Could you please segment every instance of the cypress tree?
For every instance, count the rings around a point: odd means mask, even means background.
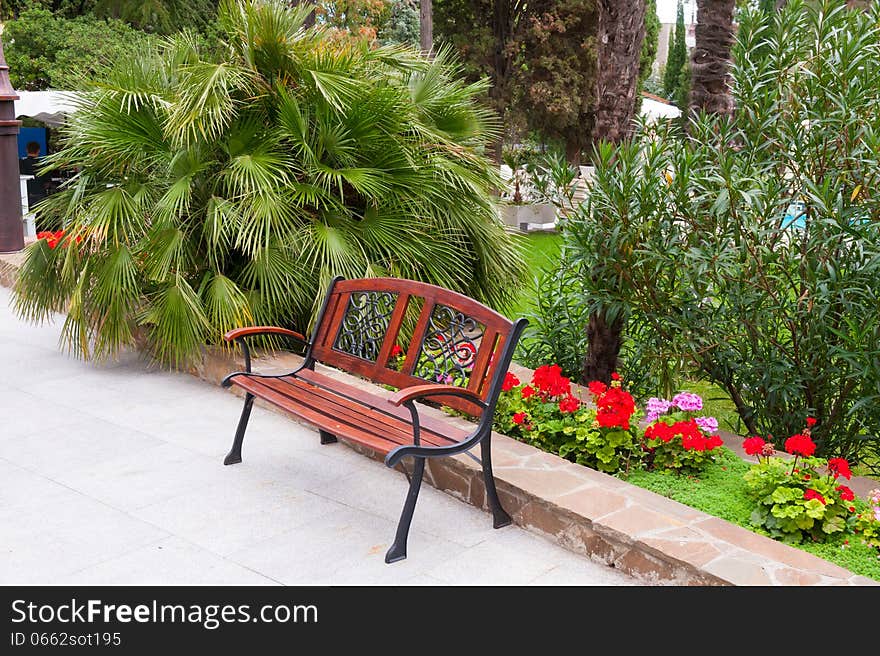
[[[675,102],[681,94],[680,88],[682,80],[682,70],[687,60],[687,50],[685,40],[684,10],[682,0],[678,0],[676,22],[672,38],[669,42],[669,47],[664,77],[664,93],[669,100]]]

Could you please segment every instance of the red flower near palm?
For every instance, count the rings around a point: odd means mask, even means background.
[[[819,493],[812,489],[808,489],[803,493],[803,498],[806,500],[817,499],[824,505],[828,504],[827,503],[824,497]]]
[[[806,423],[808,427],[812,428],[817,422],[816,418],[811,417],[807,417],[806,419]]]
[[[851,479],[852,473],[846,459],[842,458],[832,458],[827,461],[828,468],[835,478],[841,476],[848,480]]]
[[[816,444],[811,440],[809,436],[802,434],[798,434],[788,438],[785,442],[785,451],[792,455],[799,455],[804,457],[808,457],[812,456],[816,449]]]
[[[521,398],[525,400],[535,395],[535,389],[529,385],[527,385],[522,388],[521,393]]]
[[[607,389],[606,385],[600,381],[591,381],[588,385],[589,391],[594,395],[598,396],[604,393]]]
[[[526,418],[527,418],[527,414],[523,412],[518,412],[513,415],[512,419],[515,424],[519,425],[523,424]]]
[[[403,354],[403,350],[400,345],[395,344],[392,348],[390,354],[391,357],[397,357]]]
[[[635,402],[632,396],[627,392],[618,387],[607,388],[600,394],[596,395],[595,401],[597,409],[597,421],[601,427],[619,427],[625,430],[630,430],[629,421],[635,410]]]

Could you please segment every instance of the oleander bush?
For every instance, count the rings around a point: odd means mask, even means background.
[[[308,7],[292,10],[279,0],[227,0],[219,7],[224,47],[205,53],[189,33],[168,39],[160,49],[120,63],[113,73],[89,91],[63,131],[64,148],[50,158],[53,166],[77,169],[77,175],[63,190],[46,200],[46,210],[63,215],[64,241],[42,239],[30,246],[15,289],[16,309],[27,320],[44,320],[54,311],[67,311],[62,340],[68,349],[84,357],[107,358],[144,335],[154,357],[166,364],[182,365],[206,343],[218,343],[225,330],[250,323],[284,325],[306,332],[332,276],[361,277],[387,275],[420,280],[452,288],[501,309],[515,298],[525,268],[518,247],[498,219],[493,192],[502,182],[482,150],[498,133],[498,120],[476,100],[487,85],[462,83],[459,69],[444,51],[429,59],[404,46],[372,48],[361,40],[337,40],[320,28],[303,28]]]
[[[689,378],[702,378],[721,387],[732,400],[748,433],[778,439],[799,432],[805,411],[818,420],[812,432],[820,457],[843,457],[866,466],[880,461],[880,238],[880,111],[880,5],[849,11],[842,2],[806,3],[794,0],[777,13],[744,12],[739,23],[733,70],[737,108],[733,117],[692,116],[686,131],[643,125],[631,142],[599,146],[587,202],[565,222],[564,270],[579,283],[560,292],[562,302],[577,306],[571,317],[594,311],[623,319],[625,340],[620,371],[636,385],[645,380],[666,397]],[[547,351],[563,341],[550,332]],[[561,302],[543,306],[558,317]]]

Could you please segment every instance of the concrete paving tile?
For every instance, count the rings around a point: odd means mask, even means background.
[[[42,398],[20,390],[14,389],[0,397],[0,414],[3,418],[3,425],[0,431],[0,446],[8,438],[21,437],[42,430],[48,430],[67,425],[80,422],[88,418],[87,414],[78,410],[59,405],[51,398]]]
[[[144,507],[213,483],[218,483],[232,475],[229,470],[214,460],[174,445],[164,444],[146,449],[114,458],[105,459],[96,464],[61,473],[56,477],[57,481],[82,493],[120,509],[131,510]]]
[[[265,477],[261,478],[255,475],[230,476],[228,481],[218,485],[212,485],[132,511],[133,515],[220,555],[227,555],[294,529],[319,518],[340,510],[343,506],[305,491],[292,482]]]
[[[416,531],[411,532],[408,547],[409,559],[387,566],[383,559],[395,535],[396,524],[386,519],[349,508],[343,509],[307,523],[303,526],[229,555],[228,558],[273,579],[289,585],[307,585],[350,584],[372,582],[395,583],[425,572],[427,568],[461,551],[462,547]]]
[[[324,585],[344,582],[335,574],[340,570],[349,570],[349,577],[355,576],[352,568],[364,567],[373,573],[380,564],[383,568],[385,553],[394,537],[395,525],[382,517],[366,516],[363,512],[344,507],[339,510],[275,537],[229,555],[229,559],[287,585]],[[416,538],[409,543],[410,553],[428,543],[428,539],[420,540]],[[412,571],[410,577],[418,572]]]
[[[609,566],[604,566],[607,571],[600,574],[592,567],[585,568],[557,566],[531,580],[528,585],[545,586],[632,586],[636,584],[632,577]]]
[[[93,465],[104,460],[132,454],[162,444],[161,439],[97,419],[85,421],[36,432],[23,437],[6,440],[3,444],[2,451],[4,457],[26,469],[51,477],[76,469]]]
[[[41,475],[27,470],[4,459],[0,458],[0,503],[0,526],[4,525],[3,520],[13,520],[21,512],[31,506],[57,501],[71,492],[68,488],[48,479]]]
[[[136,549],[125,554],[61,577],[57,581],[58,585],[221,585],[278,585],[276,582],[177,537],[170,537]]]
[[[124,554],[145,545],[168,537],[167,533],[147,523],[133,518],[125,513],[71,491],[67,496],[41,506],[31,506],[28,513],[20,513],[0,531],[0,584],[38,585],[54,584],[59,577]]]
[[[381,463],[367,460],[368,466],[354,474],[312,489],[316,493],[351,507],[384,517],[397,523],[408,490],[409,485],[403,474],[389,469]],[[493,532],[491,515],[466,504],[423,483],[412,522],[413,528],[464,546],[473,546],[490,537]]]

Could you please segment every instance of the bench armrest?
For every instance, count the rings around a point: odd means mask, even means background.
[[[399,406],[416,399],[431,396],[455,396],[464,398],[485,409],[487,405],[480,396],[469,389],[447,385],[437,384],[424,384],[405,388],[400,390],[386,400],[394,406]]]
[[[272,334],[290,337],[303,343],[309,346],[308,340],[300,334],[294,331],[280,327],[270,326],[251,326],[231,330],[224,334],[224,339],[228,342],[237,341],[241,347],[244,355],[245,363],[245,371],[234,372],[226,376],[221,382],[221,386],[227,389],[231,384],[231,379],[236,376],[244,374],[247,375],[252,373],[251,364],[251,355],[250,350],[246,342],[243,338],[256,335],[261,335]]]
[[[280,327],[268,326],[251,326],[231,330],[224,334],[225,341],[231,341],[246,337],[253,335],[272,334],[284,335],[298,340],[307,344],[308,342],[304,336],[294,331]]]

